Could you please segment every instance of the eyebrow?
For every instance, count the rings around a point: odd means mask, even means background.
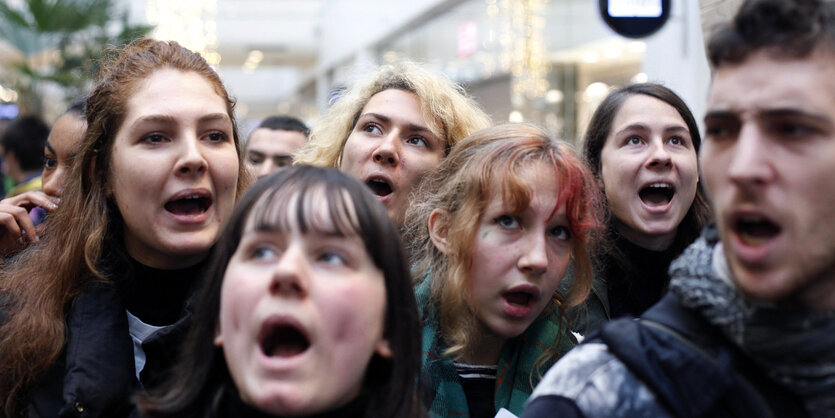
[[[646,125],[642,123],[633,123],[616,132],[616,135],[620,135],[624,133],[631,131],[650,131],[651,129]],[[689,133],[689,129],[684,126],[668,126],[663,129],[664,133],[675,132],[680,132]]]
[[[175,117],[168,115],[159,114],[157,115],[152,115],[144,116],[139,118],[131,124],[131,128],[143,123],[150,122],[155,123],[176,124],[177,122]],[[229,116],[223,113],[214,113],[201,116],[198,120],[198,123],[202,123],[216,121],[222,121],[231,122]]]
[[[432,132],[425,126],[420,125],[411,123],[407,123],[406,125],[410,131],[415,132],[426,132],[432,135]],[[361,117],[372,117],[380,120],[385,123],[391,123],[391,118],[387,116],[371,112],[367,112],[369,113],[362,114]]]
[[[45,144],[46,148],[51,152],[54,154],[57,154],[53,147],[52,146],[49,142],[48,139]]]
[[[756,115],[757,118],[773,118],[796,117],[811,119],[827,125],[832,126],[833,124],[832,120],[824,115],[804,111],[793,108],[775,108],[773,109],[763,109],[757,110]],[[738,119],[739,117],[736,112],[728,110],[713,110],[706,113],[704,120],[714,119],[731,118]]]

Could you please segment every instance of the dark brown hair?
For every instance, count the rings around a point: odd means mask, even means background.
[[[413,417],[421,407],[416,399],[420,362],[420,326],[405,253],[397,230],[383,207],[362,183],[336,170],[309,166],[296,166],[290,169],[275,173],[256,182],[240,200],[211,255],[212,264],[196,303],[192,326],[187,337],[180,360],[169,381],[153,394],[140,399],[139,408],[146,417],[180,417],[197,415],[206,408],[214,408],[224,394],[224,384],[232,381],[221,348],[215,347],[213,341],[218,326],[222,282],[230,259],[236,251],[248,222],[259,228],[283,230],[285,224],[298,224],[303,233],[310,230],[317,231],[323,228],[322,223],[336,226],[337,231],[322,231],[327,233],[354,234],[360,237],[371,260],[383,273],[386,291],[386,309],[384,321],[384,335],[390,342],[394,355],[390,361],[375,355],[367,369],[362,391],[371,397],[365,417]],[[328,220],[313,215],[309,210],[314,201],[327,204]]]
[[[601,173],[601,156],[602,150],[611,131],[613,121],[626,99],[636,95],[646,95],[662,101],[673,107],[683,119],[687,127],[696,152],[700,150],[701,139],[697,123],[692,113],[685,103],[678,95],[668,88],[654,83],[640,83],[628,85],[612,91],[601,103],[595,111],[587,129],[583,144],[582,155],[600,185]],[[693,202],[678,228],[673,246],[683,248],[698,237],[703,226],[707,223],[711,216],[711,212],[703,193],[700,183]],[[607,219],[607,230],[611,232],[616,221],[609,215]],[[598,255],[609,253],[613,249],[602,247],[595,251]],[[600,242],[606,244],[605,239]]]
[[[98,83],[87,100],[87,131],[66,180],[62,203],[49,219],[49,226],[40,237],[40,244],[30,246],[19,255],[17,260],[0,273],[0,289],[4,289],[7,306],[5,322],[0,328],[0,412],[8,416],[16,416],[24,412],[31,387],[55,361],[65,345],[66,327],[64,315],[74,297],[94,280],[107,280],[106,266],[102,265],[104,249],[122,249],[123,243],[119,239],[122,223],[118,209],[108,200],[105,180],[109,171],[113,142],[127,112],[127,104],[140,82],[158,70],[167,68],[196,73],[208,80],[216,92],[226,103],[227,112],[233,124],[233,135],[239,159],[238,194],[244,189],[249,179],[242,161],[238,132],[233,110],[234,104],[217,74],[200,55],[172,42],[141,39],[120,50],[111,51],[103,64]]]
[[[717,68],[725,64],[741,63],[753,52],[766,50],[778,57],[789,58],[805,58],[818,48],[826,48],[830,53],[835,52],[835,2],[820,0],[750,0],[743,3],[732,20],[715,28],[710,38],[707,48],[708,56],[712,65]]]

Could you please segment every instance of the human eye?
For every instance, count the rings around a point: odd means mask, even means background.
[[[519,221],[516,217],[509,215],[500,215],[494,219],[494,223],[495,223],[501,227],[507,229],[515,229],[519,228]]]
[[[775,124],[774,129],[780,136],[789,138],[798,137],[803,137],[812,135],[818,131],[814,126],[811,126],[801,122],[800,123],[793,121],[782,121]]]
[[[346,258],[341,252],[331,249],[322,250],[318,256],[316,260],[327,265],[336,266],[341,266],[347,264]]]
[[[210,142],[216,142],[218,143],[227,141],[229,137],[226,133],[218,131],[208,133],[205,137],[205,139]]]
[[[161,134],[156,133],[152,133],[144,136],[141,138],[141,142],[149,144],[154,145],[161,143],[165,141],[165,137]]]
[[[50,156],[46,155],[43,159],[43,169],[46,170],[51,170],[56,168],[57,166],[57,160],[54,158]]]
[[[729,139],[735,136],[740,128],[740,123],[735,117],[722,115],[710,116],[710,115],[705,118],[705,137],[715,140]]]
[[[270,246],[262,244],[257,244],[252,247],[250,253],[250,258],[256,260],[271,260],[277,258],[277,252]]]
[[[407,139],[406,143],[414,145],[421,147],[428,147],[429,143],[424,137],[420,136],[414,136]]]
[[[672,136],[668,141],[670,144],[678,146],[686,146],[687,144],[687,140],[682,137],[678,136]]]
[[[264,157],[256,154],[249,154],[247,158],[248,158],[249,162],[253,164],[260,164],[264,161]]]
[[[557,226],[548,231],[552,238],[562,241],[569,241],[571,238],[571,233],[570,229],[565,226]]]
[[[631,136],[625,139],[625,145],[632,145],[632,146],[636,145],[640,145],[644,142],[643,141],[640,137],[636,136]]]
[[[380,126],[376,123],[372,122],[366,122],[362,127],[362,131],[364,132],[373,134],[377,135],[382,134],[382,130]]]

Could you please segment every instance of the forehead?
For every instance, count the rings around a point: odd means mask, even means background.
[[[247,144],[247,148],[256,149],[261,152],[280,153],[291,153],[301,147],[305,143],[306,139],[305,135],[296,131],[278,130],[274,130],[266,128],[258,128],[252,134]]]
[[[127,103],[126,121],[148,115],[197,116],[209,113],[227,113],[225,100],[215,90],[213,85],[207,79],[195,72],[186,72],[168,68],[155,70],[151,75],[137,83]]]
[[[739,64],[724,65],[715,71],[708,106],[713,111],[727,111],[739,113],[755,112],[761,109],[794,109],[811,113],[822,113],[835,118],[835,54],[819,50],[802,59],[786,59],[776,58],[764,51],[756,52]]]
[[[66,113],[57,120],[49,134],[48,141],[51,147],[57,151],[68,150],[77,148],[83,138],[86,127],[86,121],[71,113]]]
[[[665,127],[670,124],[677,125],[686,126],[684,120],[675,108],[671,105],[657,98],[642,94],[634,94],[624,100],[617,112],[613,121],[612,133],[626,125],[637,123],[648,125],[662,125]]]
[[[365,105],[362,110],[361,114],[372,113],[379,114],[391,118],[396,118],[398,123],[409,123],[426,127],[430,120],[423,112],[421,105],[421,99],[414,93],[405,90],[390,88],[377,93],[372,96]]]

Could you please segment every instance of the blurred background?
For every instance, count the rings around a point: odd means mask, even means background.
[[[541,124],[555,136],[576,143],[595,107],[611,88],[635,81],[655,81],[672,88],[685,99],[699,119],[703,115],[710,75],[704,52],[704,29],[731,14],[738,0],[670,0],[670,18],[659,31],[645,38],[625,38],[615,33],[602,20],[597,0],[75,0],[2,0],[0,7],[0,123],[21,114],[39,113],[51,124],[70,99],[89,90],[107,45],[120,45],[137,36],[172,39],[204,55],[216,69],[238,102],[237,112],[244,136],[265,116],[281,113],[300,117],[312,126],[346,85],[375,66],[404,59],[421,62],[462,84],[496,121],[529,121]]]

